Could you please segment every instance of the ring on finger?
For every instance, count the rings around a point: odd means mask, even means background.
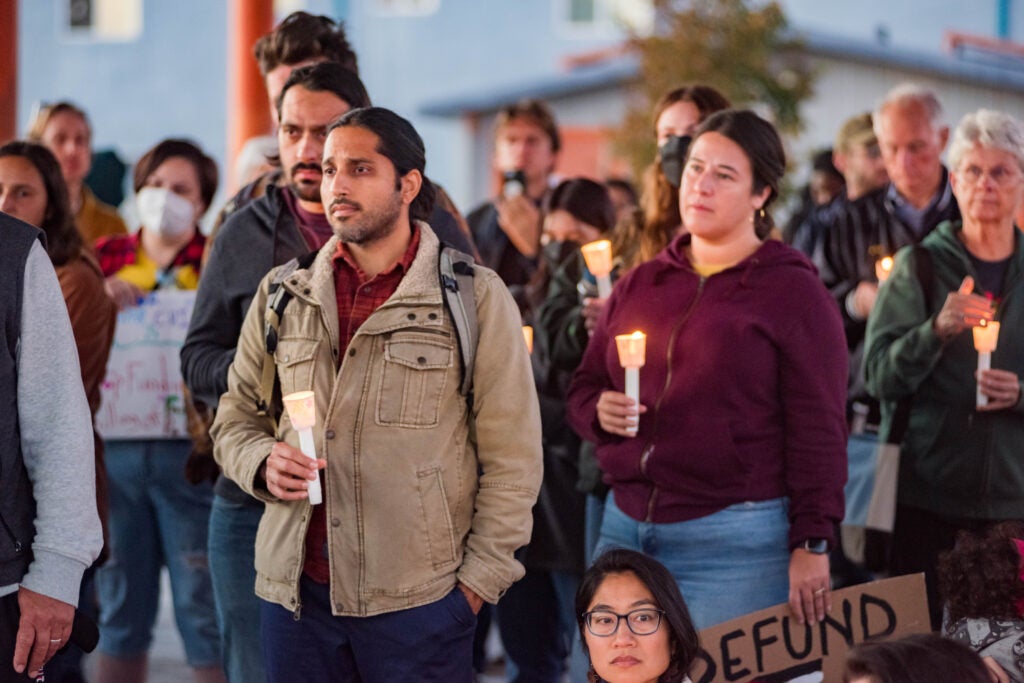
[[[822,587],[814,591],[813,592],[814,595],[821,595],[825,593],[827,589],[828,588]]]

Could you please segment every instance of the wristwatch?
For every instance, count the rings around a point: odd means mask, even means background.
[[[829,553],[829,543],[827,539],[821,538],[809,538],[802,543],[798,547],[803,549],[811,553],[820,555]]]

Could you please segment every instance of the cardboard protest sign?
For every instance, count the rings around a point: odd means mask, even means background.
[[[186,335],[195,299],[195,291],[159,290],[148,295],[141,304],[119,313],[114,340],[102,389],[102,405],[96,417],[98,431],[104,439],[141,439],[186,438],[187,432],[179,357],[179,352]]]
[[[835,591],[832,596],[832,610],[821,623],[801,625],[792,617],[788,603],[767,609],[700,631],[702,650],[690,674],[693,683],[782,683],[786,682],[813,683],[841,681],[845,654],[855,644],[874,637],[926,632],[931,631],[926,601],[924,575],[918,574],[878,581]]]

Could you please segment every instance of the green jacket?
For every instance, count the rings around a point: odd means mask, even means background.
[[[338,348],[338,312],[332,260],[339,238],[330,239],[309,269],[299,269],[283,278],[283,286],[294,296],[282,316],[275,359],[282,394],[314,389],[318,424],[313,430],[318,457],[328,460],[323,476],[328,533],[332,610],[335,615],[367,616],[434,603],[461,582],[493,604],[525,571],[512,554],[530,540],[531,514],[542,476],[540,420],[528,354],[523,341],[518,311],[506,288],[491,270],[477,266],[474,278],[479,334],[474,370],[472,415],[459,389],[461,373],[455,330],[443,304],[438,272],[439,239],[422,222],[419,250],[394,294],[359,327],[346,350]],[[227,476],[266,505],[255,543],[256,595],[293,611],[299,611],[299,587],[310,508],[307,500],[284,502],[270,494],[258,472],[278,439],[298,448],[298,437],[286,414],[275,431],[272,421],[256,413],[264,351],[264,322],[269,281],[284,270],[275,268],[261,284],[243,326],[226,393],[221,397],[213,429],[215,456]]]
[[[881,289],[868,323],[865,359],[866,388],[883,403],[882,440],[888,435],[896,402],[911,395],[912,407],[902,450],[898,502],[949,517],[985,519],[1024,518],[1024,401],[1013,408],[990,413],[975,410],[977,353],[969,330],[943,343],[935,334],[932,323],[949,293],[957,290],[966,274],[978,278],[959,236],[960,222],[946,222],[920,243],[931,254],[933,281],[930,295],[926,298],[919,283],[915,251],[908,247],[898,251],[893,274]],[[998,347],[992,355],[992,367],[1011,371],[1024,378],[1024,244],[1019,233],[995,319],[1002,321]]]

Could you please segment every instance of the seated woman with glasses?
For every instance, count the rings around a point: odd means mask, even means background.
[[[699,638],[677,584],[668,570],[657,561],[641,553],[625,549],[611,549],[601,555],[585,573],[576,595],[576,612],[584,650],[590,659],[589,683],[624,683],[628,681],[642,683],[689,683],[687,674],[699,651]]]

